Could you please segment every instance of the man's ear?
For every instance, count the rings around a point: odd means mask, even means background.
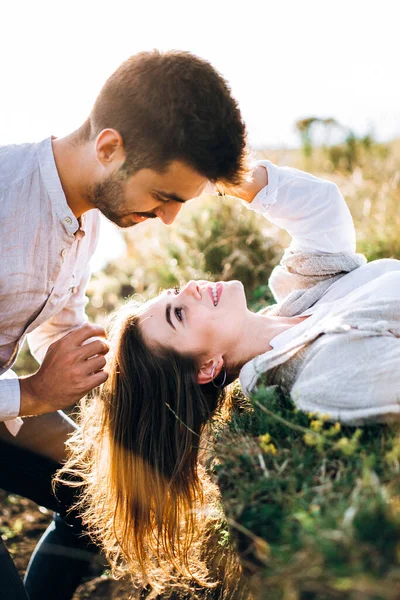
[[[200,385],[206,384],[210,382],[217,377],[223,367],[224,363],[222,356],[221,356],[207,360],[201,367],[199,371],[197,380]]]
[[[118,131],[110,128],[102,130],[98,135],[96,139],[95,146],[97,160],[105,167],[113,166],[113,170],[119,169],[125,161],[126,155],[123,142],[122,137]]]

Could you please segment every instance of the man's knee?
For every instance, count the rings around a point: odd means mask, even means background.
[[[25,418],[24,423],[16,436],[13,436],[7,429],[3,423],[0,423],[0,439],[55,461],[59,463],[64,462],[66,455],[66,450],[65,443],[69,435],[77,429],[77,425],[62,411],[57,411],[48,414]]]

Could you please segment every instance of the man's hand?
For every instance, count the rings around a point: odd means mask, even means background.
[[[106,381],[108,374],[103,370],[106,364],[105,354],[110,350],[105,341],[97,340],[85,342],[94,336],[105,337],[105,332],[102,327],[91,324],[86,324],[69,333],[62,338],[50,345],[41,366],[37,372],[33,375],[20,379],[21,399],[20,416],[29,416],[42,414],[66,408],[74,404],[88,392]]]
[[[255,197],[268,183],[268,176],[267,169],[263,166],[257,164],[247,180],[239,186],[234,187],[232,186],[227,186],[219,184],[216,186],[218,191],[224,194],[242,199],[250,203]]]

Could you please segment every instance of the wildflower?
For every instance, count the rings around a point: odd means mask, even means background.
[[[336,446],[339,448],[343,448],[347,447],[350,443],[350,441],[348,438],[344,437],[343,437],[337,442]]]
[[[275,456],[277,454],[277,450],[276,446],[272,443],[271,443],[264,445],[263,443],[261,446],[262,448],[265,453],[268,454]]]
[[[314,433],[310,432],[307,432],[303,437],[304,442],[309,446],[315,446],[317,445],[319,440],[319,436]]]
[[[323,426],[323,421],[319,419],[315,419],[310,422],[310,427],[316,432],[320,432]]]
[[[335,449],[340,450],[347,456],[353,455],[357,447],[357,439],[354,439],[350,440],[346,437],[342,437],[337,441],[335,445]]]
[[[270,442],[271,441],[271,437],[269,433],[265,433],[264,435],[259,436],[259,440],[261,444],[266,444]]]
[[[341,431],[341,425],[339,422],[335,422],[330,428],[325,431],[326,435],[329,437],[333,437],[340,433]]]

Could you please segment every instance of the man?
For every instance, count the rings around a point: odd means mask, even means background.
[[[65,488],[53,495],[50,480],[65,456],[65,441],[76,425],[59,410],[70,406],[107,379],[105,355],[108,351],[103,328],[87,323],[84,311],[86,303],[85,290],[90,274],[88,263],[96,247],[99,225],[99,210],[119,227],[129,227],[150,218],[159,218],[166,224],[172,223],[184,203],[202,193],[208,181],[233,186],[240,184],[245,170],[245,127],[238,108],[226,83],[210,64],[186,52],[153,52],[135,55],[122,64],[104,85],[87,120],[80,129],[62,139],[47,139],[40,143],[0,148],[0,250],[0,487],[30,498],[58,513],[31,558],[26,578],[26,591],[4,546],[0,547],[0,597],[33,600],[68,600],[87,571],[94,548],[81,536],[82,528],[78,515],[64,516],[73,501],[72,491]],[[20,379],[10,370],[26,335],[33,355],[42,363],[37,373]]]

